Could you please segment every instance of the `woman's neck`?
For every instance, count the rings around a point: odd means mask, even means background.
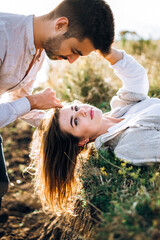
[[[90,141],[94,141],[95,139],[101,135],[106,133],[107,132],[109,128],[122,121],[123,120],[122,118],[120,119],[112,117],[111,117],[104,115],[102,119],[102,121],[100,129],[98,133],[94,138],[90,139]]]

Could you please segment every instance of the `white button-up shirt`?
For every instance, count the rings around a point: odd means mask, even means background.
[[[5,92],[9,93],[9,102],[0,104],[0,128],[14,121],[18,118],[26,114],[24,120],[36,127],[44,116],[44,112],[36,110],[30,111],[30,104],[26,96],[32,93],[32,87],[36,77],[37,72],[39,71],[43,62],[45,54],[44,51],[36,53],[34,42],[33,25],[33,15],[27,16],[4,13],[0,13],[0,96]],[[32,67],[25,77],[26,72],[29,66],[35,54],[35,61]]]
[[[123,59],[119,61],[115,64],[109,66],[114,69],[115,74],[121,79],[122,83],[122,88],[118,91],[117,96],[114,96],[111,101],[111,111],[109,115],[110,116],[118,118],[123,118],[125,119],[110,128],[106,133],[98,137],[95,141],[95,145],[97,149],[102,147],[106,147],[111,145],[117,157],[125,160],[132,164],[136,165],[149,163],[154,162],[160,162],[160,99],[156,98],[150,98],[147,96],[149,87],[148,78],[145,70],[134,58],[126,54],[123,50]]]

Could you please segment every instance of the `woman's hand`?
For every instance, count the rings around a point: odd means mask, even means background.
[[[60,101],[56,96],[56,93],[52,90],[49,88],[48,88],[43,91],[37,94],[26,96],[26,97],[29,101],[31,106],[31,110],[35,109],[39,109],[44,110],[52,108],[59,107],[59,108],[63,107]]]

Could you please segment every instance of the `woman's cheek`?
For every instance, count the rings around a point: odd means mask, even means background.
[[[86,122],[83,127],[83,132],[86,134],[91,132],[91,125]]]

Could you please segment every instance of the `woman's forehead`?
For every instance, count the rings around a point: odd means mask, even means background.
[[[71,109],[72,111],[72,107],[76,106],[80,107],[78,106],[82,106],[86,107],[91,106],[90,104],[86,104],[74,102],[72,104],[64,106],[65,107],[61,108],[61,110],[64,109]]]

